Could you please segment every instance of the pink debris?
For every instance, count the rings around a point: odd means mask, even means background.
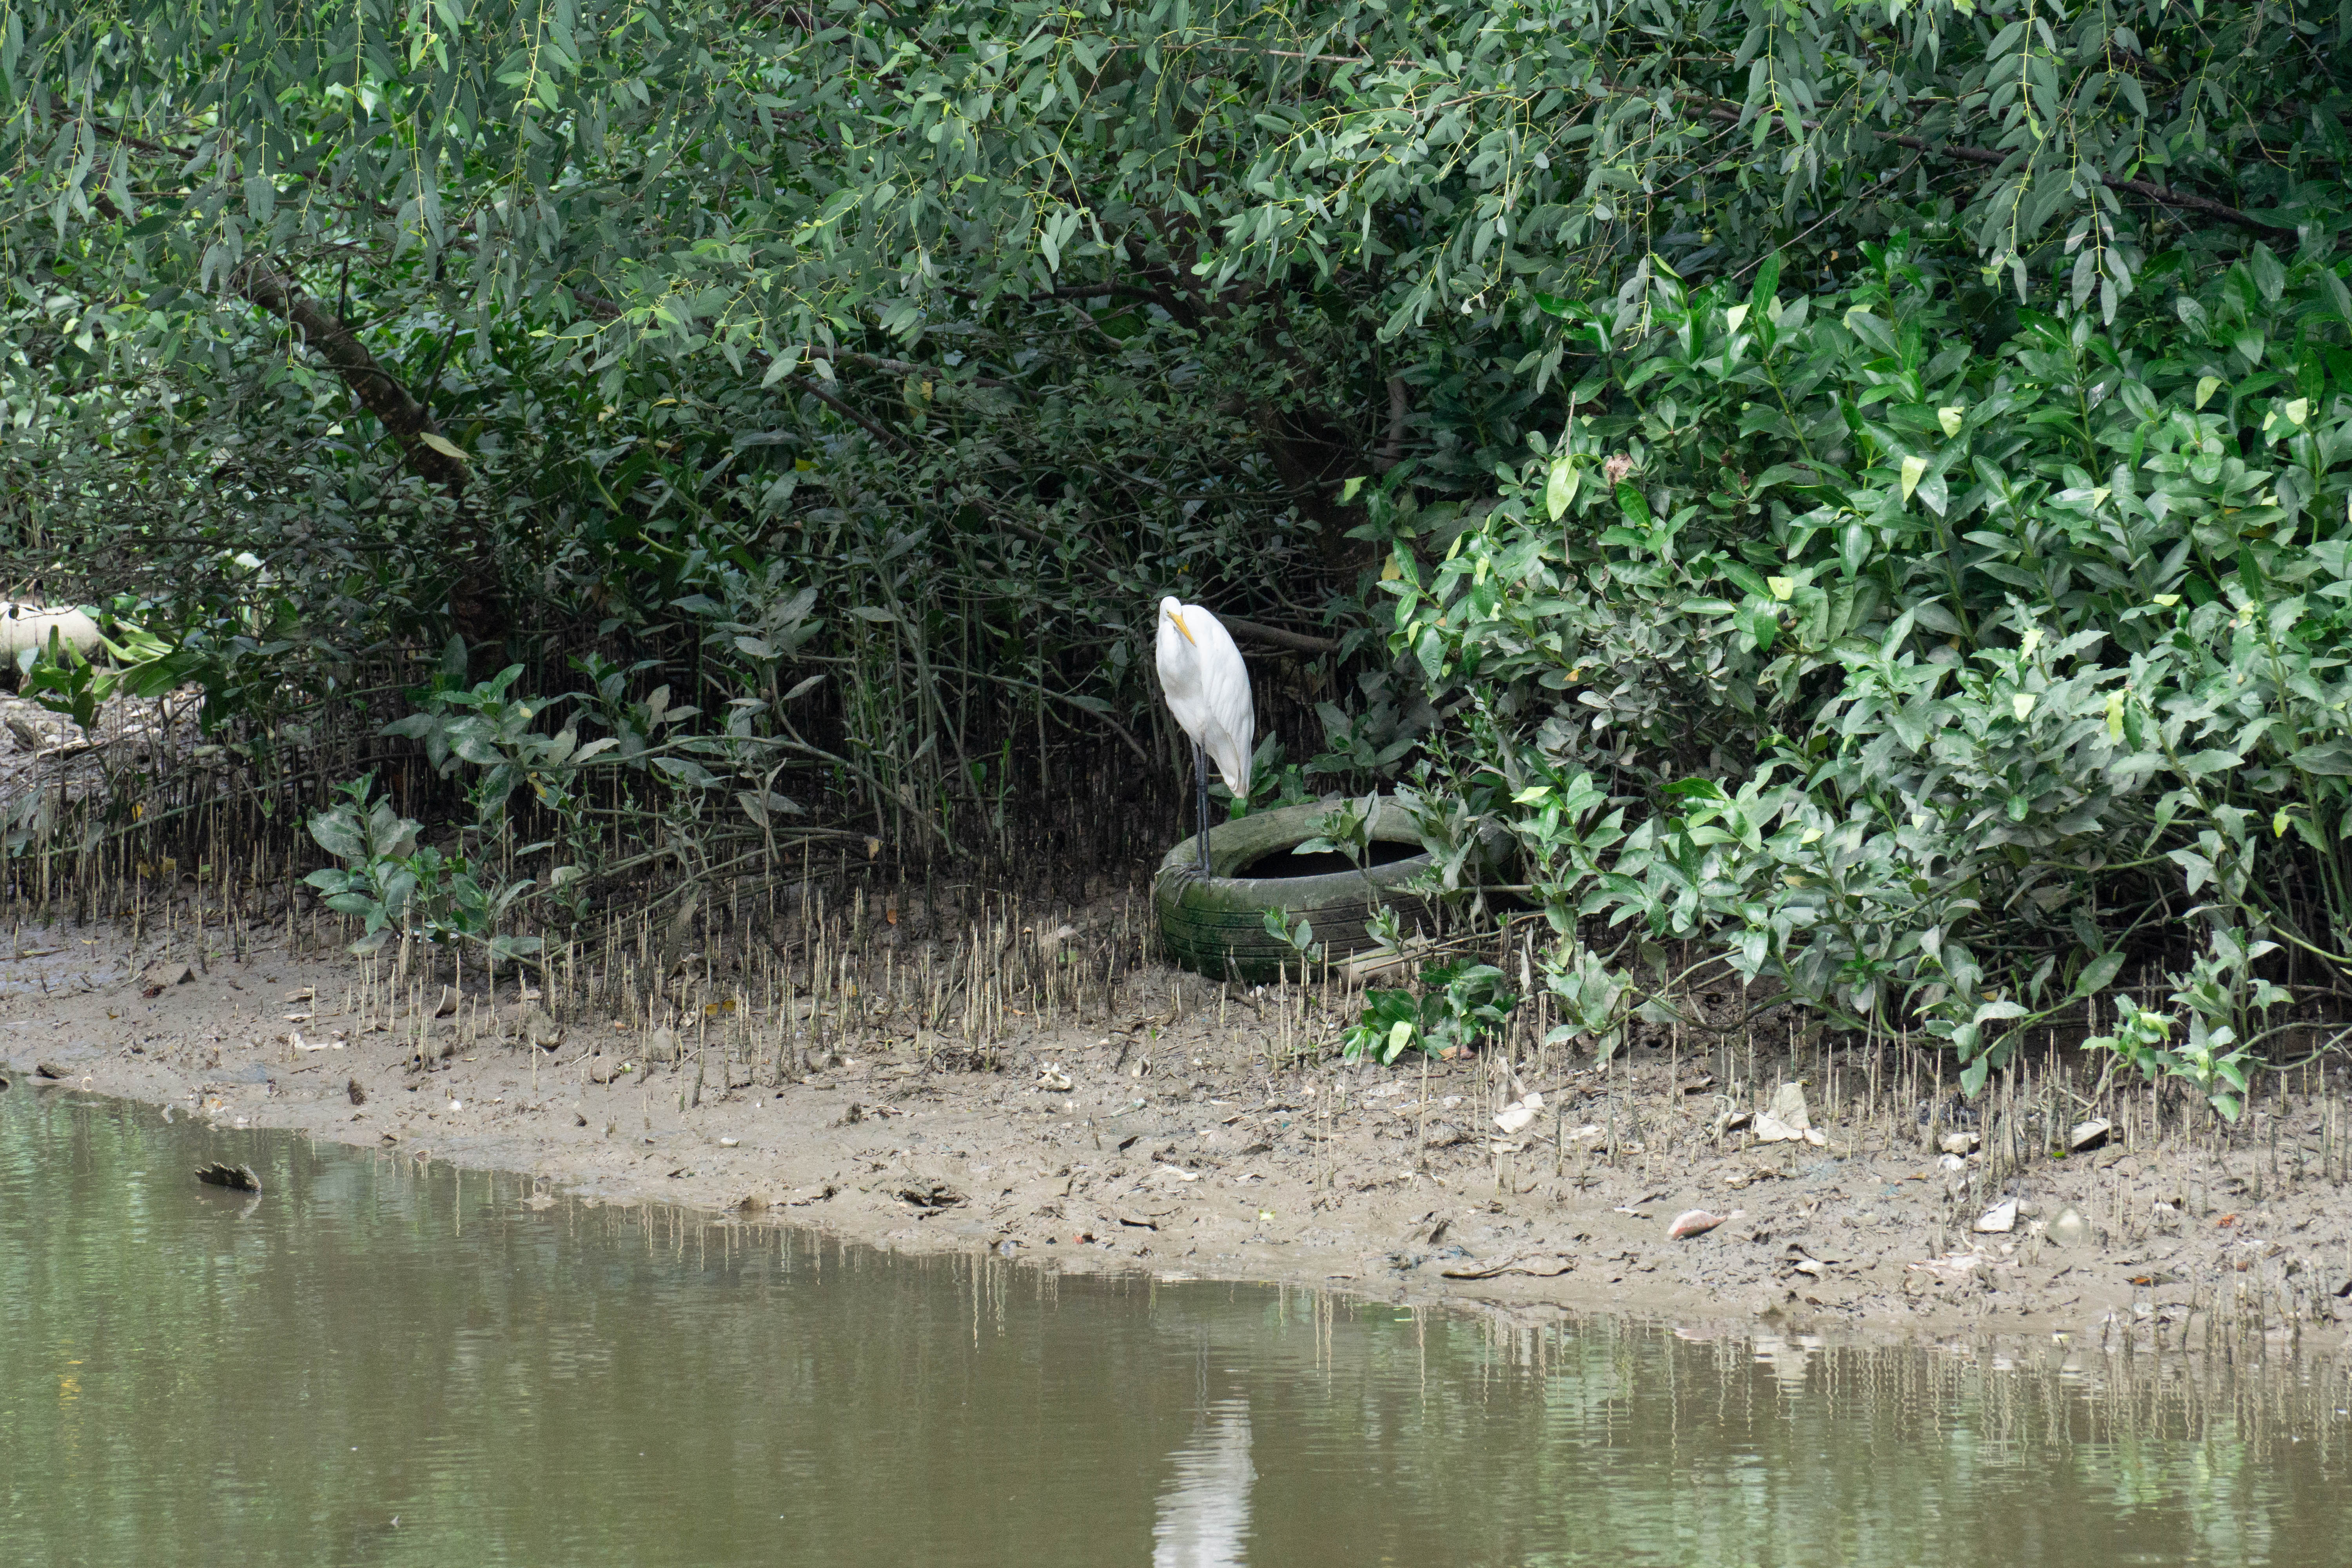
[[[1669,1227],[1668,1234],[1670,1239],[1679,1239],[1701,1235],[1725,1223],[1728,1216],[1721,1215],[1701,1209],[1694,1209],[1681,1214],[1673,1220]]]

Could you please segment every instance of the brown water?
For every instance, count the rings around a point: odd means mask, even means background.
[[[530,1205],[528,1183],[311,1145],[292,1135],[163,1124],[154,1110],[19,1085],[0,1103],[0,1562],[27,1563],[187,1563],[1465,1564],[2336,1563],[2352,1549],[2352,1392],[2343,1363],[2279,1354],[2128,1360],[2052,1345],[2011,1363],[1966,1347],[1835,1349],[1773,1339],[1685,1340],[1665,1327],[1599,1320],[1526,1327],[1255,1287],[1063,1280],[992,1258],[916,1263],[664,1210]],[[252,1163],[268,1187],[258,1200],[196,1184],[191,1167],[211,1158]]]

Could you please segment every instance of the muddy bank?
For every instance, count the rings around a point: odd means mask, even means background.
[[[1926,1063],[1733,1049],[1709,1058],[1646,1048],[1604,1070],[1573,1058],[1349,1066],[1321,1050],[1349,1002],[1291,987],[1234,994],[1147,963],[1045,1017],[998,1002],[948,1034],[873,1017],[847,1030],[821,991],[761,997],[745,978],[651,996],[638,1017],[563,1017],[511,979],[454,985],[289,939],[288,931],[177,932],[136,951],[124,931],[24,927],[0,959],[0,1056],[16,1094],[82,1088],[231,1125],[273,1126],[404,1156],[529,1173],[588,1201],[698,1205],[909,1252],[988,1248],[1047,1268],[1293,1282],[1395,1300],[1639,1312],[1698,1323],[1769,1319],[1783,1330],[1890,1334],[2066,1332],[2084,1343],[2190,1344],[2221,1332],[2334,1340],[2339,1314],[2352,1318],[2352,1216],[2342,1201],[2346,1084],[2315,1073],[2291,1077],[2232,1132],[2135,1087],[2087,1102],[2083,1065],[2053,1060],[1972,1108],[1940,1094]],[[1798,1081],[1812,1132],[1769,1143],[1769,1110]],[[1671,1238],[1669,1223],[1696,1208],[1724,1218],[1701,1235]],[[2051,1155],[2093,1119],[2110,1123],[2061,1160]],[[1984,1215],[2013,1202],[2007,1231],[1979,1231]]]

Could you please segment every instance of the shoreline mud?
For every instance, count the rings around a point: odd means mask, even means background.
[[[526,1174],[584,1202],[675,1204],[912,1254],[985,1249],[1048,1269],[1297,1285],[1398,1302],[1627,1315],[1861,1339],[2033,1336],[2118,1349],[2210,1343],[2218,1335],[2333,1346],[2352,1310],[2352,1215],[2342,1202],[2347,1121],[2343,1081],[2316,1074],[2256,1101],[2234,1130],[2177,1111],[2128,1085],[2089,1105],[2054,1052],[2045,1079],[1964,1105],[1916,1062],[1867,1079],[1851,1057],[1685,1058],[1660,1047],[1535,1074],[1490,1056],[1376,1067],[1295,1047],[1328,1021],[1311,987],[1222,988],[1159,966],[1136,967],[1073,1019],[1006,1015],[985,1052],[918,1030],[772,1059],[724,1047],[730,1024],[757,1040],[755,1008],[707,1003],[690,1022],[555,1017],[517,981],[400,986],[336,950],[298,954],[284,931],[141,951],[113,925],[23,927],[0,960],[0,1063],[15,1094],[82,1089],[235,1127],[285,1128],[333,1142]]]

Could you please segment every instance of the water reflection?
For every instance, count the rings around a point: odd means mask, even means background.
[[[530,1205],[530,1181],[312,1146],[295,1137],[162,1121],[152,1110],[23,1087],[0,1096],[0,1531],[7,1563],[1081,1564],[1815,1564],[2337,1562],[2352,1524],[2346,1363],[2229,1345],[2131,1357],[2062,1344],[1994,1355],[1973,1345],[1853,1347],[1795,1336],[1697,1337],[1636,1321],[1432,1314],[1302,1290],[1055,1278],[982,1256],[911,1261],[651,1206]],[[190,1168],[215,1158],[257,1167],[262,1200],[198,1186]]]
[[[1248,1531],[1251,1488],[1256,1475],[1250,1459],[1251,1428],[1245,1400],[1223,1401],[1201,1433],[1173,1457],[1173,1479],[1160,1497],[1153,1535],[1153,1568],[1232,1568],[1247,1561],[1243,1543]]]

